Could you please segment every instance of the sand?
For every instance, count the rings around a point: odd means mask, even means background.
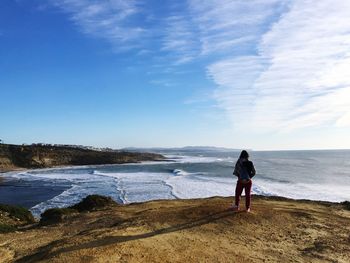
[[[0,235],[0,262],[170,262],[350,262],[350,212],[338,204],[259,197],[254,196],[251,213],[233,211],[228,209],[233,199],[217,197],[205,199],[156,201],[122,206],[115,206],[99,211],[75,215],[56,225],[41,227],[35,225],[17,232]]]

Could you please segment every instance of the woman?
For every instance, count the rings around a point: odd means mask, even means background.
[[[240,155],[238,160],[237,160],[233,174],[238,177],[238,178],[235,191],[235,203],[232,208],[236,211],[240,210],[239,209],[239,206],[240,198],[244,187],[245,190],[246,202],[246,211],[250,213],[251,207],[251,195],[252,181],[251,179],[256,173],[253,163],[253,162],[249,161],[249,155],[247,151],[243,150]]]

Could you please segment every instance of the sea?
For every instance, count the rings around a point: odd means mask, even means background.
[[[112,197],[116,202],[125,204],[163,199],[178,199],[201,198],[216,196],[234,196],[236,177],[232,174],[234,165],[240,153],[239,151],[205,149],[205,148],[191,149],[162,149],[154,151],[168,157],[167,161],[148,162],[128,164],[66,167],[62,168],[40,169],[3,173],[0,185],[0,203],[15,204],[29,208],[36,217],[48,208],[69,206],[78,202],[87,195],[98,194]],[[253,180],[252,194],[270,196],[282,196],[287,198],[317,200],[336,202],[350,200],[350,150],[313,150],[309,151],[250,151],[250,159],[254,163],[257,173]]]

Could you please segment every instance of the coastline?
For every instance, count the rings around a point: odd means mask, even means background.
[[[22,171],[29,170],[25,168],[10,168],[4,169],[6,168],[0,168],[0,181],[1,179],[1,174],[7,173],[9,172],[13,172],[20,171],[18,172]]]
[[[133,163],[145,161],[157,161],[166,159],[165,157],[159,154],[143,152],[133,152],[114,150],[95,150],[83,148],[78,146],[52,145],[41,145],[43,144],[25,145],[0,144],[0,171],[9,171],[17,169],[53,168],[59,166],[91,165],[108,164],[114,164]]]
[[[320,201],[295,200],[278,197],[253,196],[252,213],[236,212],[228,209],[234,197],[216,197],[200,199],[174,200],[161,200],[125,205],[114,205],[97,211],[75,214],[59,223],[46,227],[36,225],[16,232],[0,235],[0,259],[4,262],[32,262],[36,261],[47,262],[109,262],[229,262],[350,262],[350,235],[350,211],[340,204]]]
[[[59,165],[41,168],[17,168],[1,169],[0,167],[0,175],[5,173],[14,172],[18,172],[37,171],[43,171],[53,169],[73,169],[86,168],[101,167],[105,167],[117,165],[121,165],[140,164],[149,164],[164,162],[171,162],[174,160],[168,159],[160,160],[143,161],[133,162],[116,163],[106,164],[97,164],[77,165]]]
[[[10,173],[40,171],[48,171],[54,169],[71,169],[92,168],[105,167],[117,165],[130,164],[134,163],[124,163],[122,164],[115,164],[83,165],[77,165],[71,166],[63,165],[55,166],[47,168],[34,168],[36,169],[19,168],[9,169],[0,173],[0,204],[19,205],[28,209],[29,209],[41,203],[51,199],[59,195],[65,191],[71,188],[71,184],[65,183],[55,184],[55,186],[51,186],[42,181],[37,180],[35,184],[26,184],[23,180],[13,179],[12,180],[11,176],[7,177],[5,173]],[[140,163],[145,163],[144,164],[156,162],[157,161],[145,161],[143,162],[137,162]],[[15,199],[13,193],[17,193]],[[164,160],[161,160],[157,162],[160,162]]]
[[[62,165],[45,168],[25,169],[27,168],[11,169],[0,174],[0,188],[2,195],[0,203],[4,203],[12,205],[18,205],[26,207],[28,209],[42,202],[45,202],[71,188],[71,185],[66,184],[58,185],[55,190],[52,186],[38,182],[38,185],[34,184],[27,189],[21,179],[17,184],[15,179],[12,180],[11,176],[4,180],[4,174],[7,173],[28,172],[35,171],[48,171],[56,169],[84,169],[89,168],[93,169],[101,167],[105,167],[118,165],[143,164],[152,164],[172,161],[171,159],[152,161],[146,161],[133,163],[113,164],[84,165]],[[306,198],[293,197],[280,195],[262,194],[259,191],[252,194],[255,196],[270,198],[276,198],[282,200],[289,200],[311,202],[329,203],[330,204],[341,203],[350,199],[337,200]],[[16,200],[26,199],[26,202],[12,202],[11,199],[12,194],[7,197],[6,192],[12,193],[10,191],[18,193]],[[180,197],[176,196],[177,199],[183,199],[185,200],[195,198],[206,198],[214,196],[219,196],[226,197],[233,194],[231,193],[228,195],[216,195],[218,194],[200,197]],[[40,196],[41,200],[30,200],[32,196]],[[162,200],[162,196],[161,198],[155,198],[149,200]],[[131,203],[146,202],[143,200],[141,201],[135,201]],[[25,196],[25,198],[21,198],[21,196]],[[13,187],[13,190],[9,189]]]

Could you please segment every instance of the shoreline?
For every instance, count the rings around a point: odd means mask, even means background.
[[[4,179],[5,179],[3,175],[7,173],[25,172],[36,171],[43,171],[55,169],[71,169],[92,168],[105,167],[119,165],[142,164],[164,162],[164,160],[157,161],[149,161],[118,164],[109,164],[87,165],[73,165],[75,166],[69,165],[70,166],[65,165],[55,166],[47,168],[38,168],[32,169],[18,168],[9,170],[5,172],[0,173],[0,188],[4,187],[8,187],[8,185],[4,185]],[[280,195],[270,195],[252,194],[252,197],[269,198],[275,200],[295,201],[310,202],[317,202],[321,204],[340,204],[347,201],[350,201],[346,199],[338,201],[332,201],[316,199],[306,199],[304,198],[300,199],[287,197]],[[47,195],[51,197],[47,199],[43,198],[39,203],[35,202],[31,207],[25,206],[28,209],[44,201],[50,200],[52,198],[56,196]],[[147,201],[136,201],[129,204],[136,204],[146,202],[151,202],[155,200],[172,200],[170,199],[154,199]],[[214,197],[221,197],[225,198],[227,195],[222,196],[200,197],[197,199],[202,199]],[[176,200],[190,200],[193,198],[176,198]],[[64,189],[59,193],[61,193],[65,190],[69,189],[69,187],[61,188],[59,189]],[[2,201],[0,203],[17,204],[17,203],[10,203]],[[32,189],[28,189],[27,193],[28,195]],[[174,160],[167,160],[168,163]],[[13,187],[17,187],[14,184]],[[47,187],[51,189],[53,187]],[[23,206],[23,205],[18,203],[18,204]]]
[[[25,168],[10,168],[8,169],[0,169],[0,180],[1,178],[1,174],[12,172],[21,171],[29,170]]]
[[[12,172],[16,172],[37,171],[43,171],[53,169],[71,169],[88,168],[104,166],[124,165],[141,164],[159,163],[163,162],[167,163],[169,162],[173,162],[176,160],[169,159],[165,159],[163,160],[162,159],[158,160],[143,161],[133,162],[116,163],[108,164],[97,164],[77,165],[60,165],[41,168],[21,168],[21,167],[5,169],[0,168],[0,181],[1,179],[1,174],[3,174]]]

